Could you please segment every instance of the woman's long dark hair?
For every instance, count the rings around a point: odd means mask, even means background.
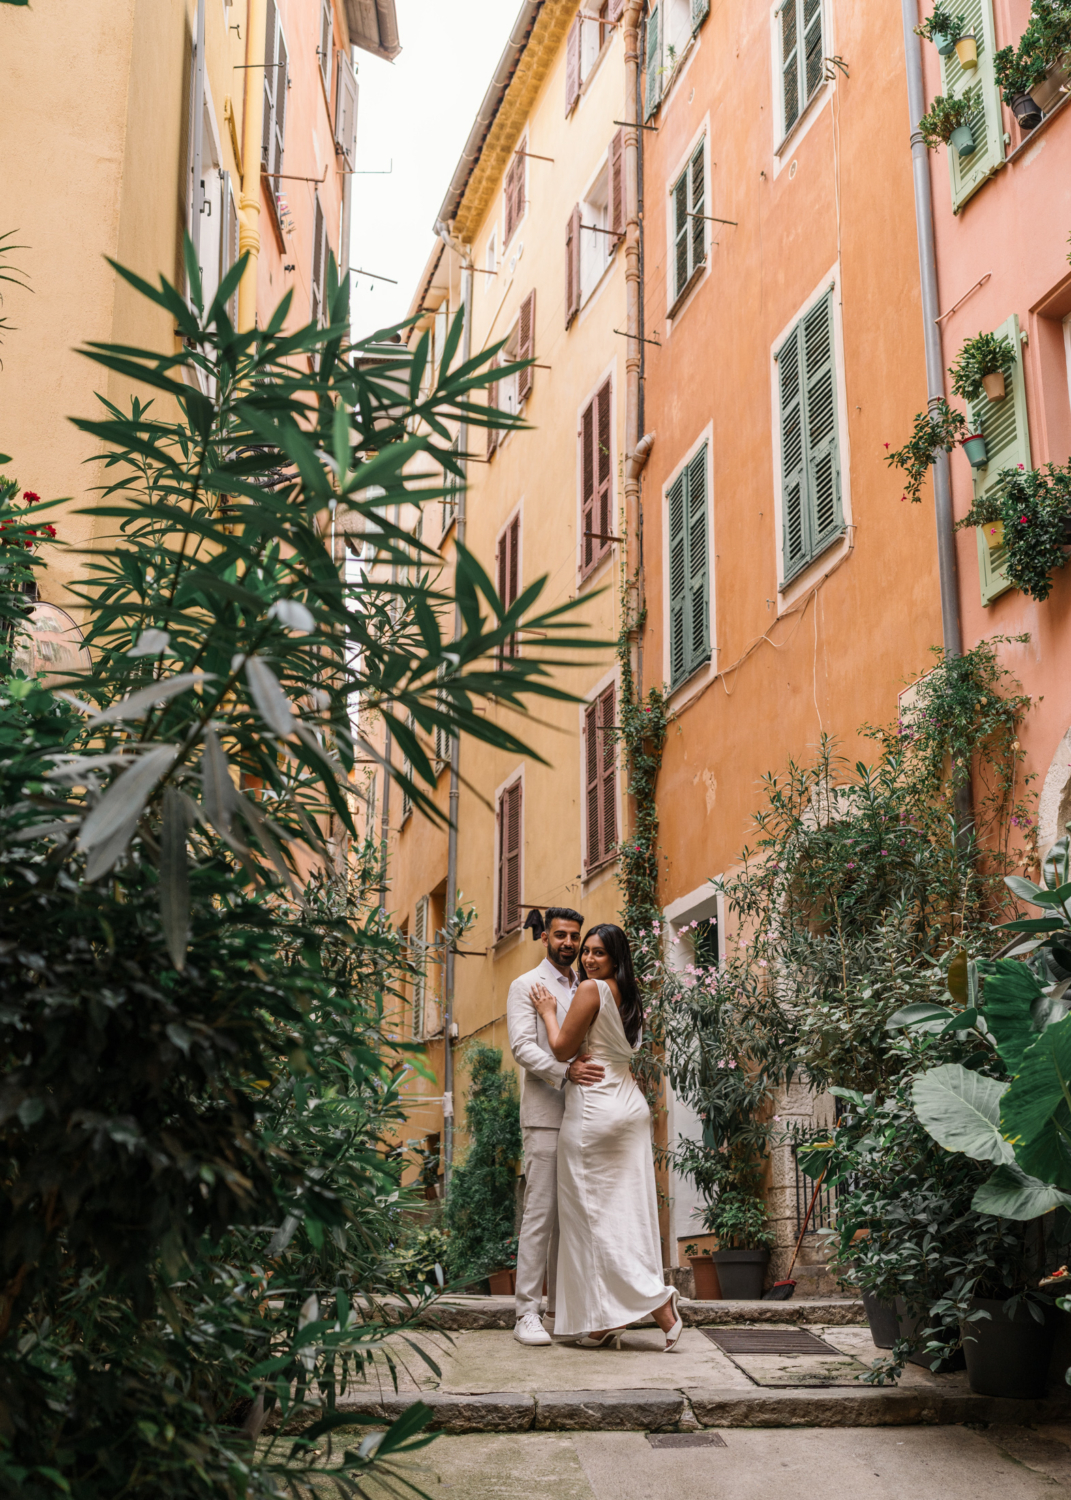
[[[635,1047],[640,1036],[642,1025],[642,1006],[634,972],[629,941],[624,931],[616,924],[602,923],[589,929],[581,945],[581,956],[588,940],[593,937],[600,938],[614,967],[614,975],[621,999],[619,1012],[625,1034],[630,1046]]]

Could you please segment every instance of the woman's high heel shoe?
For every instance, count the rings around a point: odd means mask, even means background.
[[[575,1347],[593,1349],[612,1347],[620,1349],[621,1341],[625,1328],[610,1330],[599,1336],[585,1335],[578,1340]]]
[[[664,1352],[669,1352],[675,1348],[683,1332],[683,1321],[679,1313],[679,1292],[675,1287],[671,1293],[670,1301],[675,1320],[670,1330],[665,1333],[666,1342]]]

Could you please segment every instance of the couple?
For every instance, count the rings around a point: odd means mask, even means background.
[[[552,907],[545,912],[544,961],[512,983],[506,1003],[511,1050],[521,1069],[521,1110],[526,1186],[517,1257],[515,1339],[526,1345],[549,1345],[552,1340],[538,1314],[544,1277],[548,1288],[547,1317],[556,1339],[568,1339],[588,1349],[618,1342],[625,1326],[652,1314],[666,1336],[666,1351],[675,1348],[682,1331],[677,1292],[663,1283],[653,1159],[650,1110],[630,1071],[631,1056],[640,1043],[642,1011],[625,932],[610,923],[592,927],[581,944],[582,915],[570,908]],[[572,969],[579,952],[583,981]]]

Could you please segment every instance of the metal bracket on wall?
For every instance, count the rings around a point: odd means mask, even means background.
[[[319,178],[293,174],[271,173],[262,173],[261,176],[274,180],[296,180],[321,185],[326,181],[327,169],[325,166],[324,174]]]
[[[692,212],[687,212],[686,217],[724,224],[731,225],[738,228],[738,222]]]
[[[628,338],[633,337],[639,341],[647,344],[651,344],[656,347],[663,347],[659,341],[642,337],[637,334],[630,334],[626,331],[614,329],[613,332],[618,335]]]
[[[628,128],[636,128],[651,131],[657,133],[659,127],[654,126],[636,121],[632,121],[628,122],[614,119],[611,123]]]

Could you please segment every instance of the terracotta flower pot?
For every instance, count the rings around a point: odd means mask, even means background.
[[[962,446],[972,468],[985,468],[988,462],[988,458],[984,433],[975,433],[962,438]]]
[[[515,1269],[504,1269],[489,1274],[488,1279],[491,1295],[502,1296],[515,1294],[516,1273]]]
[[[971,71],[977,68],[977,45],[974,36],[969,35],[956,39],[955,49],[960,65],[964,71]]]
[[[1001,370],[982,376],[982,384],[988,399],[993,402],[1003,400],[1006,394],[1006,382],[1004,374]]]
[[[722,1294],[717,1267],[710,1255],[688,1256],[694,1277],[696,1299],[702,1301],[722,1300]]]

